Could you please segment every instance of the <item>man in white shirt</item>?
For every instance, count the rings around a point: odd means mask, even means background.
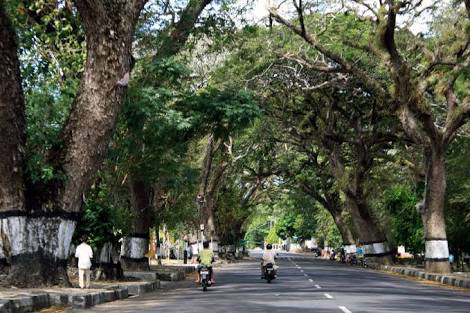
[[[90,288],[91,262],[91,258],[93,257],[93,253],[91,248],[86,242],[86,237],[82,237],[81,243],[76,249],[75,257],[79,258],[78,259],[79,279],[79,284],[80,288]]]
[[[275,265],[275,261],[276,253],[272,250],[272,246],[271,244],[267,244],[266,249],[263,254],[261,262],[261,278],[264,278],[264,266],[265,266],[269,263],[273,264],[273,266]]]

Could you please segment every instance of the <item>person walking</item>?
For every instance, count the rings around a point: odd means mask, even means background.
[[[82,237],[80,245],[76,249],[75,257],[79,258],[78,259],[79,279],[79,284],[80,288],[90,288],[91,264],[91,260],[93,256],[93,252],[90,246],[86,243],[87,239],[86,237]]]

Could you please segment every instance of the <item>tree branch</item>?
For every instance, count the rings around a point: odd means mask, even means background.
[[[269,7],[269,11],[275,20],[281,24],[285,25],[287,27],[296,34],[302,38],[310,45],[316,50],[343,67],[344,71],[356,75],[370,90],[375,92],[380,98],[385,99],[389,99],[385,90],[373,79],[369,75],[358,68],[338,54],[328,49],[322,45],[317,42],[308,32],[303,33],[302,29],[294,25],[279,15],[275,9]]]
[[[183,11],[181,13],[178,21],[176,24],[172,24],[159,36],[159,40],[161,40],[160,46],[154,58],[159,59],[175,55],[183,48],[198,18],[206,6],[212,2],[212,0],[190,0]]]

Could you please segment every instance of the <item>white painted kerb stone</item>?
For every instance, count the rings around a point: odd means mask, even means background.
[[[4,248],[6,248],[2,238],[8,240],[8,244],[11,248],[11,256],[16,256],[21,254],[34,253],[41,249],[45,252],[59,259],[64,260],[68,258],[70,245],[75,228],[77,222],[57,217],[35,217],[35,218],[20,216],[15,216],[0,219],[0,231],[3,235],[0,239],[0,258],[6,258]]]
[[[425,258],[438,259],[442,259],[449,258],[448,241],[446,240],[429,240],[425,241]]]

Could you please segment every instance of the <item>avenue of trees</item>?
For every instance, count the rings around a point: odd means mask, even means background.
[[[405,1],[391,0],[301,1],[267,1],[267,17],[254,22],[252,8],[256,1],[214,0],[98,0],[0,0],[0,229],[0,273],[6,277],[6,284],[27,287],[69,284],[66,267],[71,245],[84,233],[98,251],[121,245],[121,263],[124,269],[148,270],[148,252],[151,229],[162,229],[195,245],[201,223],[204,227],[204,238],[211,241],[213,250],[223,251],[228,246],[238,246],[244,241],[252,245],[289,238],[301,241],[314,237],[333,246],[362,244],[367,258],[380,263],[393,263],[397,245],[404,245],[409,252],[424,257],[426,271],[445,273],[450,271],[449,254],[462,258],[470,248],[470,1]]]

